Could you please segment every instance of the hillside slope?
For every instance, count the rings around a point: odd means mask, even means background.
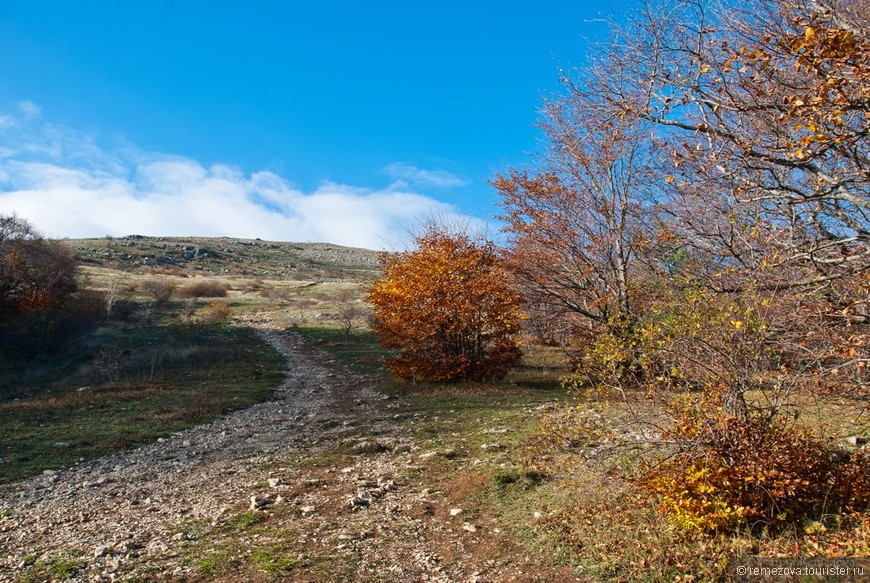
[[[105,267],[127,271],[146,270],[164,270],[171,273],[184,271],[204,274],[240,275],[267,278],[307,279],[315,271],[331,279],[370,279],[378,271],[378,251],[321,243],[276,242],[246,239],[191,237],[149,237],[133,235],[118,238],[70,239],[65,241],[85,265]]]

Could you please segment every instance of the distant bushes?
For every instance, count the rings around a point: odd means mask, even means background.
[[[137,291],[149,296],[158,303],[164,303],[173,298],[189,299],[204,298],[222,298],[227,296],[230,286],[226,283],[209,280],[199,280],[180,287],[174,279],[162,277],[154,277],[134,282],[127,286],[127,292],[133,293]]]
[[[178,297],[183,298],[225,298],[229,289],[228,284],[209,280],[203,280],[201,281],[196,281],[181,288],[177,292]]]
[[[151,278],[139,283],[137,287],[142,292],[152,297],[157,304],[162,304],[168,302],[172,297],[178,285],[172,280],[160,278]]]

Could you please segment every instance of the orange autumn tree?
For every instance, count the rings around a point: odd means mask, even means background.
[[[520,296],[512,290],[494,244],[470,237],[467,233],[450,233],[438,226],[429,226],[415,240],[417,249],[401,253],[385,253],[381,255],[383,277],[369,287],[368,301],[373,310],[372,327],[383,346],[398,353],[389,362],[391,370],[401,379],[441,382],[481,381],[503,377],[520,358],[517,336],[522,318]]]

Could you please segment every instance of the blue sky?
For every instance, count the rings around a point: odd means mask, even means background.
[[[498,198],[487,182],[497,170],[529,162],[528,154],[539,148],[536,124],[542,96],[558,91],[559,68],[583,65],[587,40],[607,35],[603,19],[613,15],[606,2],[540,0],[536,2],[307,2],[248,0],[244,2],[161,0],[116,1],[31,1],[6,3],[0,13],[0,214],[15,212],[52,237],[75,237],[131,234],[257,237],[275,240],[318,240],[371,247],[401,246],[408,229],[430,214],[467,217],[479,222],[491,222]]]

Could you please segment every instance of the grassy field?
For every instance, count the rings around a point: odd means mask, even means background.
[[[17,383],[16,397],[0,403],[0,484],[46,470],[69,466],[78,461],[137,446],[269,398],[284,375],[284,358],[261,341],[252,330],[202,325],[153,325],[124,329],[102,328],[93,338],[68,351],[59,370],[41,364],[25,381]],[[8,379],[15,373],[7,368],[3,377]]]

